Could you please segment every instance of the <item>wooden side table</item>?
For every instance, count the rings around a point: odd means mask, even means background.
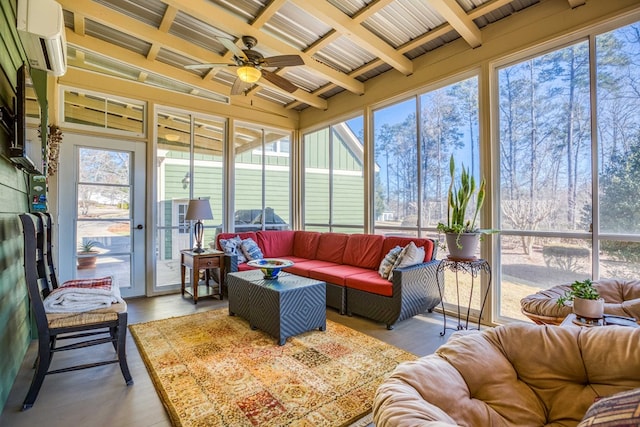
[[[183,297],[187,293],[193,297],[194,304],[197,304],[198,298],[218,296],[221,301],[223,298],[223,284],[225,276],[224,265],[224,252],[215,250],[207,250],[201,253],[197,253],[190,249],[188,250],[181,250],[181,292]],[[208,269],[219,268],[219,273],[217,292],[213,288],[209,286],[209,278]],[[185,278],[186,268],[191,268],[191,286],[185,286]],[[205,285],[199,286],[199,276],[200,270],[205,270]]]

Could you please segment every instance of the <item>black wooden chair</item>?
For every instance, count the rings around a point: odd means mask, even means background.
[[[21,214],[20,218],[23,226],[24,240],[24,268],[29,297],[38,332],[38,354],[35,364],[35,371],[31,385],[23,403],[23,410],[31,408],[36,399],[44,379],[45,375],[89,368],[115,363],[119,363],[121,371],[127,385],[132,385],[133,381],[127,363],[125,349],[127,326],[127,310],[126,303],[113,303],[111,307],[81,312],[59,313],[46,313],[43,301],[58,285],[57,279],[51,253],[51,216],[47,214]],[[60,351],[73,350],[111,342],[116,352],[116,358],[73,366],[53,370],[49,370],[53,354]],[[57,347],[57,340],[72,339],[69,344]]]

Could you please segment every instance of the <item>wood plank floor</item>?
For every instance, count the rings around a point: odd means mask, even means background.
[[[129,388],[125,384],[117,364],[79,371],[50,375],[46,378],[33,408],[24,412],[20,411],[22,402],[30,384],[36,352],[36,341],[32,342],[0,417],[0,426],[13,427],[28,427],[41,425],[51,427],[96,427],[100,426],[137,427],[159,427],[170,426],[169,419],[153,386],[132,337],[128,333],[127,342],[127,359],[135,384]],[[430,354],[450,337],[451,331],[441,338],[439,334],[442,330],[442,314],[426,313],[398,323],[392,331],[387,331],[384,325],[359,317],[342,316],[332,309],[327,309],[327,318],[357,330],[420,356]],[[196,312],[227,307],[227,302],[209,299],[201,300],[195,305],[178,294],[149,298],[128,299],[130,324],[189,314]],[[101,345],[92,349],[64,352],[53,358],[53,368],[75,361],[89,353],[102,354],[107,358],[114,354],[111,345]]]

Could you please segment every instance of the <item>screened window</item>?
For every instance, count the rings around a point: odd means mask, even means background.
[[[363,120],[361,116],[304,135],[304,221],[306,230],[345,232],[350,233],[364,233],[364,163]]]
[[[478,94],[477,77],[472,77],[425,93],[402,102],[374,111],[375,195],[375,233],[417,235],[437,238],[434,232],[438,222],[446,222],[447,208],[447,194],[449,183],[449,158],[453,155],[458,165],[464,164],[479,181]]]
[[[500,242],[501,278],[499,286],[500,316],[523,319],[518,302],[520,298],[551,286],[591,277],[637,277],[637,262],[640,251],[640,205],[637,196],[640,179],[640,123],[637,112],[640,107],[639,85],[640,24],[633,24],[559,49],[504,66],[498,70],[499,91],[500,177]],[[595,43],[595,68],[590,67],[590,43]],[[596,94],[596,111],[591,110],[591,92]],[[595,135],[591,131],[594,113],[597,126]]]
[[[216,233],[221,231],[224,211],[223,188],[224,163],[223,157],[226,129],[226,120],[218,117],[196,115],[188,112],[160,108],[156,114],[157,130],[156,158],[157,194],[156,253],[158,270],[163,272],[157,275],[156,286],[162,289],[180,283],[180,250],[194,247],[192,223],[185,219],[189,199],[202,198],[209,200],[214,219],[204,221],[203,247],[210,248],[214,241]]]
[[[290,192],[291,184],[291,160],[289,150],[291,136],[289,132],[265,128],[249,123],[236,122],[234,134],[235,161],[234,165],[235,177],[235,199],[234,228],[236,232],[264,230],[285,230],[290,228],[291,196]]]

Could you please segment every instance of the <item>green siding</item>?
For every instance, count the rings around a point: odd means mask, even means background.
[[[3,327],[0,330],[0,366],[0,407],[4,407],[30,341],[30,329],[29,304],[22,266],[23,258],[22,232],[17,214],[28,211],[26,182],[27,178],[22,172],[18,171],[8,159],[8,149],[10,142],[7,134],[0,127],[0,199],[2,203],[0,207],[0,323]],[[16,0],[2,1],[0,3],[0,77],[0,104],[13,110],[18,67],[22,66],[22,56],[15,27]]]
[[[163,226],[170,227],[172,223],[172,206],[170,200],[161,201],[161,205],[164,211],[164,222]],[[166,231],[163,233],[165,242],[164,243],[164,250],[163,259],[172,259],[172,242],[171,233]]]
[[[333,180],[330,185],[329,164],[330,160],[329,153],[329,127],[304,136],[305,175],[304,180],[304,223],[329,224],[330,208],[333,212],[332,221],[333,225],[345,224],[364,225],[364,180],[362,162],[343,140],[337,132],[333,132],[333,163],[332,168]],[[332,208],[330,206],[330,191],[333,193]],[[309,230],[312,228],[304,227]]]

